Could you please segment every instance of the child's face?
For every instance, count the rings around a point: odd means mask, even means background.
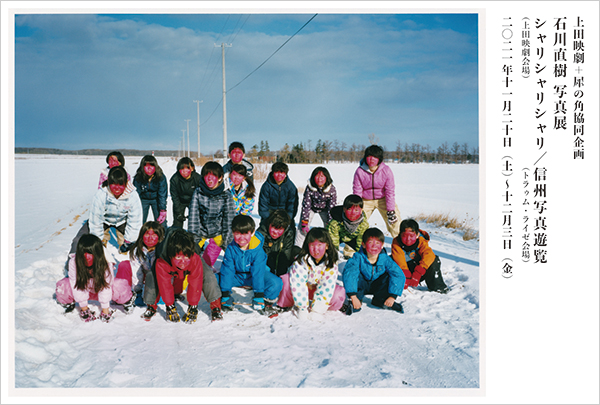
[[[84,253],[84,255],[85,263],[86,267],[92,267],[94,260],[94,256],[90,253]]]
[[[144,171],[146,175],[151,176],[155,173],[156,168],[152,165],[148,163],[144,167]]]
[[[244,153],[241,149],[237,148],[234,148],[230,153],[230,157],[233,163],[237,164],[241,162],[245,154]]]
[[[183,168],[179,170],[180,175],[185,179],[186,179],[190,178],[192,171],[190,167],[183,167]]]
[[[223,177],[219,178],[215,175],[211,173],[209,173],[204,176],[204,180],[208,188],[212,190],[219,186],[222,180],[222,178]]]
[[[314,241],[308,244],[310,254],[316,262],[320,262],[321,260],[324,256],[327,250],[327,245],[325,242],[321,242],[317,240]]]
[[[382,251],[383,247],[383,242],[381,242],[378,238],[372,237],[365,242],[363,242],[363,246],[369,256],[377,256]]]
[[[143,242],[146,247],[149,248],[155,247],[158,243],[159,237],[152,229],[148,229],[143,236]]]
[[[318,172],[315,176],[314,180],[316,185],[319,187],[323,187],[323,186],[326,182],[327,179],[323,172]]]
[[[237,186],[241,185],[245,178],[246,177],[234,171],[232,171],[230,175],[230,179],[233,185],[234,184],[237,188]]]
[[[111,155],[108,160],[108,162],[109,168],[113,168],[113,167],[121,165],[117,157],[113,155]]]
[[[401,235],[401,239],[403,243],[407,246],[411,246],[416,242],[417,238],[417,234],[414,230],[410,228],[406,228],[402,234]]]
[[[184,255],[183,252],[178,252],[175,257],[173,257],[171,261],[174,266],[181,270],[183,270],[187,269],[191,261],[191,258]]]
[[[124,193],[126,186],[127,185],[111,184],[109,186],[110,192],[117,198],[118,198]]]
[[[274,172],[273,175],[273,177],[277,184],[281,184],[285,179],[287,175],[283,172]]]
[[[243,233],[236,231],[234,232],[233,233],[234,240],[240,247],[241,248],[246,248],[249,244],[254,232],[250,231],[246,233]]]
[[[362,217],[362,209],[360,206],[356,205],[344,210],[344,212],[347,218],[351,221],[355,221]]]
[[[371,168],[376,167],[379,165],[379,159],[373,156],[367,156],[366,161],[367,165]]]
[[[276,228],[271,225],[269,225],[269,234],[273,239],[277,239],[283,235],[285,230],[284,228]]]

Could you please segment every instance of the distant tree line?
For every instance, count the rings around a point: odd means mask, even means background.
[[[366,148],[365,144],[355,144],[349,145],[345,142],[337,140],[330,141],[318,139],[313,148],[312,140],[290,145],[286,143],[279,151],[271,151],[267,141],[261,141],[261,145],[254,145],[247,153],[248,157],[255,161],[269,162],[280,161],[287,163],[313,163],[342,162],[358,162],[362,157]],[[380,145],[384,150],[384,159],[392,161],[406,163],[479,163],[479,152],[478,147],[469,148],[467,143],[460,144],[456,141],[452,144],[446,141],[436,148],[426,145],[415,143],[408,144],[397,141],[395,149],[391,150],[385,145]],[[369,138],[372,144],[378,144],[378,138],[370,136]]]
[[[282,161],[286,163],[297,163],[358,162],[363,156],[366,145],[355,143],[349,145],[345,142],[337,140],[330,141],[318,139],[315,145],[310,139],[290,146],[287,142],[282,148],[276,151],[271,151],[268,141],[262,141],[246,150],[247,158],[254,162],[272,163],[276,161]],[[478,147],[469,148],[467,143],[460,144],[456,142],[451,144],[446,141],[436,148],[416,143],[403,143],[398,139],[394,149],[389,149],[387,145],[381,145],[384,150],[385,160],[403,163],[479,163],[479,152]],[[97,149],[86,149],[74,151],[49,148],[30,148],[16,147],[15,153],[43,154],[100,155],[105,156],[113,150]],[[119,149],[124,155],[141,156],[152,154],[156,156],[178,157],[181,151]],[[369,138],[370,144],[379,144],[379,139],[370,133]],[[211,158],[222,158],[222,151],[218,149]],[[204,154],[205,158],[211,155]],[[192,156],[197,155],[193,151]]]

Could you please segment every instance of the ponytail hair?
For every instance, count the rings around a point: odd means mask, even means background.
[[[256,193],[256,189],[252,180],[247,174],[247,169],[244,165],[240,164],[234,164],[231,170],[243,176],[244,176],[246,183],[248,184],[245,192],[245,196],[248,198],[252,198],[254,197]]]

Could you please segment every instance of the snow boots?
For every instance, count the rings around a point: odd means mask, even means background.
[[[146,321],[150,321],[152,317],[156,314],[157,311],[156,308],[149,306],[148,306],[146,310],[140,317]]]
[[[180,321],[180,317],[174,304],[166,307],[166,319],[171,322],[178,322]]]
[[[72,312],[75,308],[75,303],[63,304],[57,301],[57,302],[64,310],[64,314],[66,314]]]
[[[123,304],[123,309],[126,314],[131,314],[133,311],[135,306],[135,302],[137,297],[137,293],[133,290],[131,298],[128,301]]]
[[[211,309],[211,321],[222,320],[223,318],[221,308],[217,307],[215,307]]]
[[[188,310],[183,319],[183,322],[190,324],[194,323],[197,319],[198,313],[198,309],[196,305],[189,305]]]

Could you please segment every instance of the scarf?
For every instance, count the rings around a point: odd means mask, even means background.
[[[355,221],[351,221],[345,216],[347,215],[342,214],[343,222],[346,229],[350,234],[353,234],[357,229],[363,220],[363,215],[361,215],[361,217]]]
[[[224,192],[224,182],[223,182],[213,190],[209,189],[205,182],[202,176],[199,182],[199,186],[201,189],[202,194],[212,197],[219,195]]]

